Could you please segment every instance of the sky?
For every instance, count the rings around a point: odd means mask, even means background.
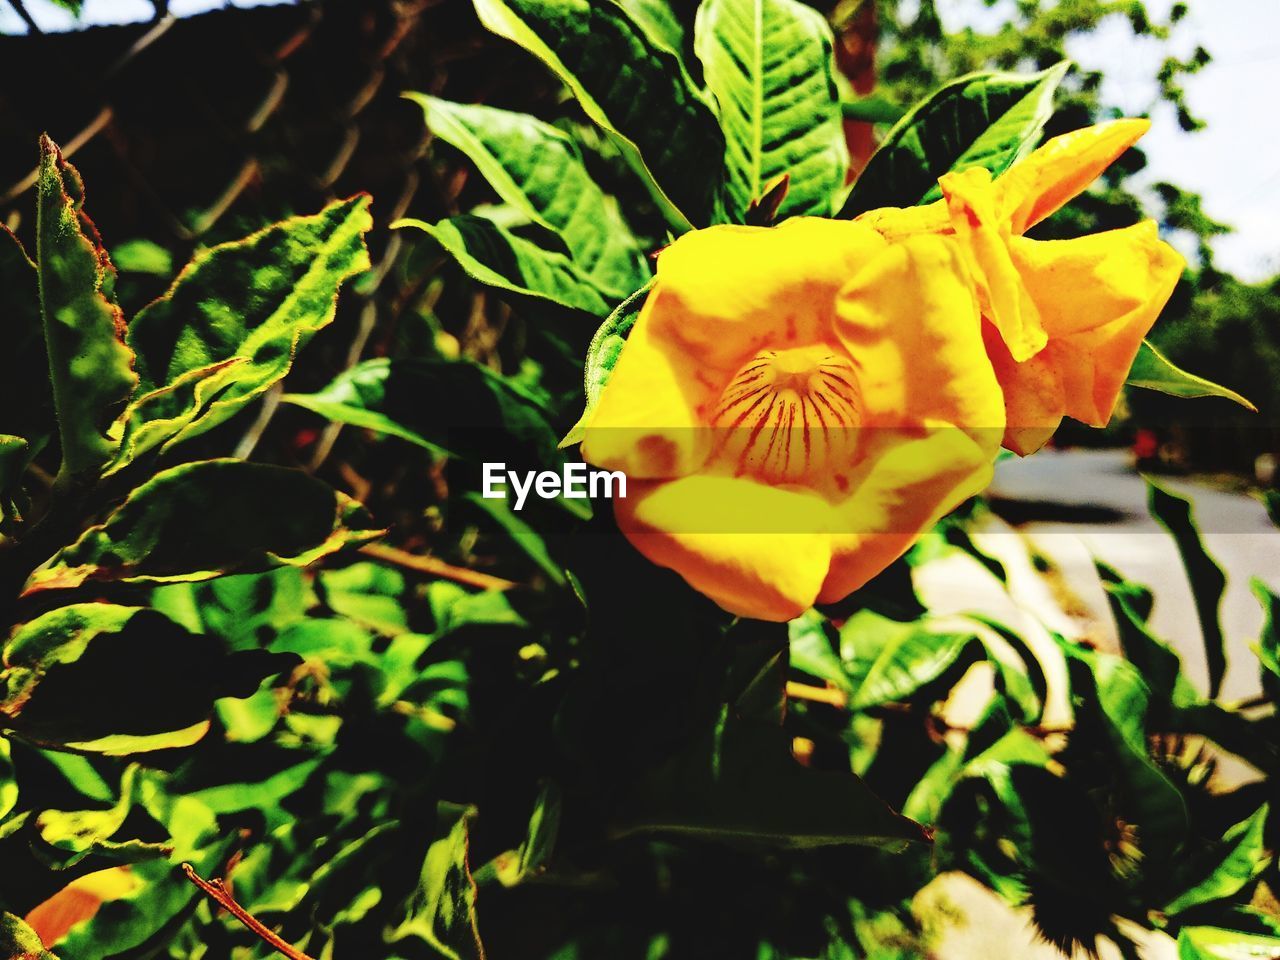
[[[1114,17],[1094,34],[1074,41],[1068,51],[1080,65],[1104,72],[1103,100],[1127,113],[1151,113],[1154,127],[1142,144],[1149,160],[1141,182],[1168,181],[1202,195],[1208,215],[1235,228],[1233,233],[1213,241],[1217,265],[1251,281],[1280,274],[1280,112],[1275,101],[1280,83],[1280,0],[1188,0],[1192,12],[1174,29],[1172,51],[1184,57],[1198,44],[1208,48],[1215,61],[1185,82],[1190,109],[1208,123],[1206,130],[1189,134],[1182,131],[1170,106],[1159,102],[1153,77],[1163,54],[1160,42],[1135,39],[1121,16]],[[948,27],[991,24],[1007,17],[1011,0],[999,0],[990,8],[978,0],[939,0],[938,7]],[[150,19],[152,8],[148,0],[86,0],[81,24],[115,23]],[[25,0],[28,10],[46,30],[76,29],[76,19],[47,0]],[[276,0],[170,0],[170,10],[184,17],[226,5],[251,6]],[[26,29],[4,0],[0,0],[0,33],[22,33]],[[1158,20],[1165,18],[1174,0],[1148,0],[1147,7]]]

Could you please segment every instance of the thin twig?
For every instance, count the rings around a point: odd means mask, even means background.
[[[257,416],[239,442],[234,452],[234,456],[239,459],[249,459],[278,408],[283,390],[283,384],[277,381],[264,395]]]
[[[291,960],[314,960],[298,950],[269,929],[237,903],[228,890],[223,880],[207,881],[200,877],[189,863],[183,863],[181,867],[188,879],[206,895],[231,914],[247,928],[279,953]]]
[[[519,586],[516,582],[467,568],[459,567],[433,557],[421,556],[396,548],[378,544],[367,544],[359,549],[366,555],[406,569],[481,589],[509,590]]]
[[[844,691],[833,687],[819,687],[788,680],[785,687],[787,698],[825,704],[842,709],[848,706],[848,696]]]
[[[9,4],[28,27],[31,35],[42,35],[43,31],[25,8],[24,4],[19,0],[8,0]]]

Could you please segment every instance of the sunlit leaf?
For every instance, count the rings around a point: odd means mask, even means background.
[[[149,842],[134,838],[114,839],[124,825],[132,807],[137,767],[132,765],[126,768],[121,780],[118,799],[108,809],[74,810],[42,810],[36,818],[34,826],[42,842],[50,847],[45,857],[65,869],[92,855],[123,863],[166,858],[171,850],[163,843]]]
[[[604,129],[648,189],[672,226],[679,231],[709,223],[714,193],[724,153],[724,141],[713,112],[693,85],[676,55],[655,41],[617,3],[585,0],[473,0],[480,19],[489,30],[515,42],[539,58],[565,83],[589,118]]]
[[[1243,396],[1228,388],[1183,370],[1175,365],[1147,340],[1143,340],[1126,380],[1129,385],[1151,390],[1182,398],[1218,397],[1227,399],[1257,413],[1257,408]]]
[[[1270,861],[1264,834],[1269,807],[1265,803],[1252,816],[1231,828],[1223,837],[1225,848],[1224,855],[1208,874],[1168,903],[1163,910],[1166,914],[1175,915],[1196,906],[1233,896],[1255,877]]]
[[[1280,955],[1280,936],[1273,936],[1248,933],[1211,926],[1190,926],[1182,929],[1178,938],[1178,960],[1270,960]]]
[[[83,212],[84,188],[76,169],[64,161],[59,148],[43,136],[38,183],[37,265],[40,277],[40,294],[51,380],[61,440],[63,461],[60,473],[65,479],[97,471],[116,453],[120,439],[108,435],[110,427],[139,382],[130,349],[124,344],[124,317],[114,298],[115,272],[93,224]]]
[[[790,178],[787,191],[775,219],[796,215],[830,216],[837,192],[843,187],[849,161],[840,109],[831,30],[824,15],[794,0],[706,0],[698,10],[695,45],[708,87],[719,103],[719,118],[726,142],[721,220],[741,223],[752,202],[762,197],[769,185],[785,174]]]
[[[484,217],[465,213],[433,224],[413,219],[398,220],[393,226],[415,228],[428,234],[474,279],[494,288],[596,316],[606,316],[613,302],[602,293],[588,272],[554,243],[549,233],[538,234],[539,227],[520,234]]]
[[[424,109],[427,125],[435,135],[466,154],[504,202],[559,237],[580,274],[607,300],[622,300],[650,275],[644,257],[612,198],[606,197],[587,172],[575,143],[564,132],[529,115],[478,105],[460,104],[421,94],[405,94]]]
[[[301,471],[226,459],[183,464],[165,471],[138,487],[104,522],[88,529],[75,544],[64,548],[29,577],[25,593],[74,587],[90,580],[158,583],[206,580],[229,572],[250,572],[283,565],[303,566],[347,546],[378,537],[361,506]]]
[[[0,912],[0,960],[59,960],[46,950],[39,936],[20,918],[6,912]]]
[[[1250,583],[1254,593],[1264,607],[1265,619],[1256,651],[1259,657],[1261,668],[1260,674],[1262,687],[1275,704],[1280,705],[1280,596],[1275,595],[1260,579],[1256,578]]]
[[[334,317],[338,292],[345,281],[370,267],[363,235],[372,227],[367,194],[329,205],[318,215],[292,218],[270,226],[242,240],[212,247],[185,268],[165,294],[142,310],[129,324],[127,340],[136,353],[140,390],[127,411],[123,446],[112,469],[118,469],[154,447],[166,448],[211,429],[232,416],[287,374],[299,349]]]

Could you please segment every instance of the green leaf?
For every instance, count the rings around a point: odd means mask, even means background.
[[[201,896],[194,886],[179,876],[170,862],[156,861],[136,865],[130,869],[138,887],[126,896],[103,903],[91,919],[76,926],[56,945],[63,955],[81,960],[107,960],[111,958],[157,956],[174,936],[174,919],[187,915]],[[137,803],[167,831],[174,849],[173,862],[190,862],[199,874],[207,877],[221,873],[238,838],[223,837],[213,814],[198,801],[190,797],[167,794],[156,775],[144,775],[138,784]]]
[[[543,61],[569,88],[588,117],[611,137],[626,161],[641,178],[671,226],[678,232],[710,222],[715,187],[724,155],[724,140],[712,110],[694,87],[675,53],[655,41],[617,4],[609,0],[473,0],[482,23],[493,32],[515,42]]]
[[[590,419],[625,345],[628,334],[638,318],[653,283],[651,280],[626,299],[613,310],[597,330],[589,344],[584,363],[584,379],[585,409],[578,421],[560,442],[559,446],[565,448],[581,442]]]
[[[937,198],[937,180],[945,173],[981,166],[997,177],[1034,147],[1053,109],[1053,94],[1071,64],[1066,60],[1036,75],[978,72],[949,82],[911,110],[891,129],[856,182],[839,216],[848,218],[878,207],[908,207]]]
[[[1188,830],[1188,813],[1185,801],[1175,786],[1151,761],[1148,754],[1146,722],[1150,701],[1149,689],[1135,667],[1122,658],[1065,645],[1071,671],[1072,689],[1077,705],[1077,731],[1086,722],[1100,730],[1114,757],[1116,783],[1123,785],[1128,801],[1136,812],[1133,821],[1144,838],[1143,846],[1152,870],[1163,869],[1184,841]]]
[[[128,327],[127,342],[136,352],[140,391],[125,414],[125,437],[113,471],[158,446],[162,452],[227,420],[287,374],[298,351],[334,317],[338,290],[346,280],[370,268],[364,235],[372,226],[367,194],[329,205],[318,215],[292,218],[270,226],[241,240],[212,247],[185,268],[165,295],[141,310]]]
[[[6,912],[0,912],[0,960],[59,960],[46,950],[38,935],[20,918]]]
[[[1280,955],[1280,937],[1254,934],[1208,926],[1183,927],[1178,936],[1178,960],[1271,960]]]
[[[767,723],[732,720],[727,706],[718,723],[702,732],[651,776],[629,792],[613,830],[618,837],[638,833],[672,834],[798,849],[845,845],[864,845],[898,850],[926,838],[919,825],[895,813],[854,774],[803,768],[790,755],[788,735],[781,728]]]
[[[356,622],[388,635],[408,632],[408,616],[403,605],[406,587],[404,575],[400,571],[374,563],[362,562],[341,569],[322,571],[317,579],[325,604],[337,613]]]
[[[1252,816],[1231,828],[1222,839],[1228,845],[1223,857],[1203,879],[1177,896],[1165,906],[1163,913],[1174,915],[1196,906],[1233,896],[1263,870],[1270,861],[1264,834],[1269,807],[1264,803]]]
[[[346,546],[374,540],[381,532],[369,529],[363,507],[301,471],[228,459],[186,463],[162,472],[138,488],[100,524],[89,528],[73,545],[64,548],[30,575],[24,593],[75,587],[89,580],[158,583],[207,580],[231,572],[251,572],[279,566],[305,566]]]
[[[37,448],[57,430],[40,306],[39,277],[36,266],[30,261],[18,240],[6,227],[0,224],[0,330],[6,347],[0,357],[0,433],[24,438]]]
[[[449,960],[483,960],[485,952],[480,941],[476,918],[476,889],[468,864],[469,826],[475,808],[455,808],[442,804],[437,815],[444,834],[430,845],[424,861],[418,889],[406,904],[406,916],[400,924],[387,933],[388,943],[396,943],[409,938],[419,938]]]
[[[117,268],[121,272],[136,273],[167,277],[173,273],[172,255],[167,249],[153,241],[141,237],[113,246],[112,255]]]
[[[695,49],[703,64],[706,85],[719,103],[719,120],[726,139],[724,181],[721,198],[721,220],[741,223],[752,202],[760,198],[772,182],[788,174],[789,188],[776,215],[778,219],[796,215],[830,216],[837,193],[843,188],[849,164],[836,79],[831,28],[822,14],[794,0],[706,0],[698,10],[695,31]]]
[[[1265,616],[1259,642],[1255,650],[1259,658],[1261,667],[1261,686],[1274,703],[1280,706],[1280,596],[1275,595],[1258,577],[1251,580],[1251,587],[1255,595],[1263,606]]]
[[[211,633],[223,638],[231,649],[255,649],[269,645],[271,639],[287,627],[306,615],[307,608],[315,603],[315,597],[301,570],[295,567],[281,567],[261,573],[225,576],[207,582],[170,584],[156,588],[151,594],[151,606],[195,633]]]
[[[12,812],[16,805],[19,791],[18,784],[15,778],[10,745],[7,739],[0,738],[0,821],[4,820]]]
[[[512,508],[507,499],[487,498],[474,493],[468,493],[466,499],[496,523],[511,540],[531,559],[553,584],[564,586],[567,582],[564,569],[550,554],[544,537],[531,525],[523,520]]]
[[[120,439],[108,435],[111,425],[138,384],[131,351],[124,343],[124,317],[114,297],[115,271],[92,223],[83,212],[84,190],[78,172],[64,160],[57,146],[46,136],[41,138],[41,160],[38,177],[37,260],[41,305],[52,388],[62,446],[62,464],[58,476],[64,481],[100,470],[116,452]]]
[[[536,242],[484,217],[466,214],[430,224],[420,220],[402,219],[391,225],[396,228],[412,227],[426,232],[475,280],[499,290],[597,316],[607,315],[613,302],[602,293],[587,271],[545,237]]]
[[[1125,584],[1105,584],[1107,596],[1125,657],[1139,670],[1158,703],[1179,707],[1189,706],[1199,699],[1182,673],[1181,659],[1171,647],[1155,635],[1132,605]]]
[[[1217,698],[1226,668],[1226,655],[1219,614],[1226,578],[1220,566],[1205,550],[1195,523],[1190,502],[1166,490],[1147,477],[1149,509],[1152,515],[1173,537],[1190,584],[1201,629],[1208,669],[1210,699]]]
[[[497,879],[503,886],[512,887],[536,877],[548,869],[555,847],[559,831],[563,804],[561,791],[554,782],[544,782],[541,788],[528,823],[526,836],[520,847],[500,854],[476,872],[476,883],[483,886],[490,878]]]
[[[134,839],[116,840],[112,839],[123,827],[133,805],[134,786],[138,769],[135,764],[125,769],[121,782],[118,800],[108,809],[68,811],[46,809],[40,812],[35,821],[35,828],[42,842],[52,849],[45,853],[45,858],[56,864],[56,869],[65,869],[92,855],[101,856],[118,863],[130,863],[166,858],[171,851],[166,845]]]
[[[1228,388],[1185,371],[1175,365],[1149,341],[1143,339],[1126,381],[1128,385],[1155,391],[1182,398],[1217,397],[1228,399],[1253,412],[1257,412],[1257,408],[1243,396]]]
[[[906,699],[922,687],[940,676],[955,663],[965,649],[974,639],[972,635],[934,632],[916,624],[899,624],[883,620],[884,629],[890,633],[867,666],[852,703],[853,708],[861,710],[884,703]]]
[[[553,466],[561,461],[547,413],[538,400],[493,371],[470,362],[378,359],[367,361],[343,373],[316,394],[287,394],[281,399],[335,421],[399,437],[435,453],[445,452],[454,456],[481,461],[525,462]]]
[[[894,124],[900,121],[907,111],[879,94],[871,94],[841,101],[842,116],[846,119],[864,123],[881,124]]]
[[[17,628],[4,648],[4,670],[0,674],[0,727],[11,729],[25,739],[55,748],[116,755],[190,745],[206,733],[214,700],[222,696],[248,696],[265,677],[295,664],[297,659],[256,651],[228,656],[222,644],[214,638],[192,634],[152,609],[83,602],[53,610]]]
[[[465,153],[501,198],[534,223],[557,234],[584,278],[607,300],[620,301],[648,278],[649,272],[643,254],[612,198],[606,196],[591,178],[572,139],[558,129],[528,115],[480,105],[464,105],[421,94],[411,93],[405,95],[423,108],[428,126],[436,136]]]
[[[811,610],[788,623],[790,667],[832,684],[851,695],[855,688],[832,644],[828,631],[829,621],[816,611]]]
[[[20,437],[0,434],[0,533],[8,533],[10,525],[21,518],[23,497],[21,486],[23,474],[31,458],[32,452],[27,441]]]

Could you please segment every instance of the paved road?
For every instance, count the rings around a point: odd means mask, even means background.
[[[1182,654],[1188,675],[1203,691],[1207,677],[1201,637],[1190,589],[1171,539],[1146,512],[1146,484],[1133,468],[1127,451],[1045,451],[1028,458],[1002,461],[990,493],[1007,501],[1005,514],[1063,568],[1073,587],[1077,586],[1092,609],[1102,600],[1090,567],[1090,553],[1154,590],[1156,598],[1152,621],[1154,630]],[[1222,696],[1233,699],[1250,697],[1259,691],[1258,663],[1249,646],[1256,641],[1263,620],[1261,608],[1249,587],[1254,576],[1280,592],[1280,532],[1272,526],[1261,503],[1249,495],[1218,489],[1194,480],[1161,479],[1162,485],[1190,499],[1208,551],[1221,563],[1228,580],[1221,611],[1229,664]]]

